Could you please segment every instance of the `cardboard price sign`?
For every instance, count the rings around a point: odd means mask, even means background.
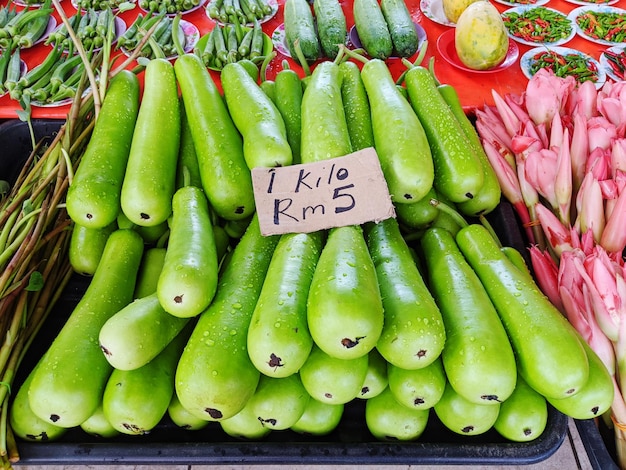
[[[307,233],[339,226],[358,225],[370,221],[379,221],[395,216],[395,212],[377,154],[373,148],[367,148],[348,155],[317,162],[277,168],[253,168],[252,175],[255,201],[262,235],[272,235],[286,233]]]

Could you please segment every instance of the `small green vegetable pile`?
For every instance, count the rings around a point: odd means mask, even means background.
[[[145,15],[139,14],[134,21],[128,28],[118,39],[116,44],[116,48],[131,52],[140,46],[140,56],[149,58],[162,57],[170,57],[176,54],[176,50],[175,41],[178,41],[184,49],[186,41],[185,35],[180,23],[180,16],[170,17],[162,13],[157,15]],[[149,38],[146,43],[145,38]]]
[[[80,10],[74,15],[69,18],[69,22],[72,29],[85,50],[92,51],[102,47],[110,28],[115,32],[115,18],[111,9],[107,8],[100,10],[90,8]],[[61,24],[58,28],[47,37],[44,44],[49,45],[60,46],[66,51],[75,49],[73,41],[68,32],[68,28],[65,24]]]
[[[580,15],[576,19],[577,24],[587,36],[598,39],[610,42],[621,43],[626,42],[626,14],[609,11],[595,11],[589,10]]]
[[[169,15],[173,15],[177,13],[183,13],[201,5],[201,0],[139,0],[138,4],[140,8],[151,13],[164,13]]]
[[[40,8],[34,9],[26,8],[19,10],[12,4],[2,5],[0,8],[0,49],[11,51],[16,48],[29,48],[42,37],[48,26],[51,17],[51,13],[55,10],[51,7],[51,0],[47,0]]]
[[[251,25],[256,21],[261,21],[274,13],[274,7],[270,4],[269,0],[210,0],[206,7],[207,14],[210,18],[225,24],[229,23],[233,24],[237,22],[246,25]]]
[[[626,79],[626,48],[622,48],[619,52],[615,51],[611,51],[607,50],[603,52],[612,71],[618,78],[622,80]]]

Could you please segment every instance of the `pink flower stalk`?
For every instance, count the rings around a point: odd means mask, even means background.
[[[499,116],[488,107],[485,107],[484,111],[480,110],[476,110],[476,121],[475,123],[477,131],[481,138],[490,142],[497,142],[501,145],[510,148],[511,146],[511,137],[505,127]]]
[[[589,119],[587,124],[588,140],[588,149],[590,152],[597,148],[605,149],[610,149],[613,141],[617,136],[617,131],[616,126],[609,121],[603,116],[596,116]]]
[[[558,147],[562,145],[563,141],[564,126],[561,118],[560,114],[555,114],[551,124],[550,131],[550,138],[548,148],[553,149],[554,147]]]
[[[611,149],[610,157],[611,163],[611,174],[613,178],[616,178],[618,174],[626,172],[626,138],[619,138],[614,140]]]
[[[587,271],[585,264],[579,257],[572,257],[572,265],[581,276],[588,291],[590,302],[598,324],[603,333],[612,341],[616,342],[618,338],[618,327],[619,317],[615,311],[609,308],[596,286],[596,283],[604,282],[612,285],[613,280],[608,276],[603,277],[599,275],[593,278]]]
[[[548,251],[542,250],[537,245],[532,245],[529,250],[533,271],[538,285],[543,293],[547,296],[551,303],[557,307],[563,313],[565,313],[563,303],[559,294],[558,279],[558,273],[559,269],[554,259]]]
[[[523,95],[514,94],[508,94],[504,96],[505,102],[521,123],[525,123],[531,120],[529,115],[525,108],[524,103]]]
[[[610,151],[597,146],[593,151],[590,152],[587,160],[586,173],[592,173],[594,177],[600,181],[608,180],[611,176],[611,162]]]
[[[530,229],[531,219],[528,209],[524,201],[515,168],[510,165],[507,160],[499,150],[495,143],[483,140],[483,146],[489,161],[495,172],[501,187],[502,193],[508,201],[512,204],[526,231],[528,238],[531,243],[535,242],[533,233]],[[502,152],[506,152],[506,149],[501,148]]]
[[[598,114],[597,106],[598,94],[594,84],[590,81],[586,81],[579,84],[576,90],[574,102],[575,110],[583,115],[587,120]]]
[[[557,205],[557,201],[555,193],[555,184],[557,172],[558,156],[554,150],[545,148],[538,151],[525,152],[519,155],[517,162],[518,167],[523,166],[524,170],[523,176],[531,187],[538,193],[546,199],[553,210]],[[522,161],[524,165],[519,162]]]
[[[556,215],[552,211],[542,204],[538,203],[535,207],[535,214],[547,239],[548,244],[556,255],[560,258],[563,252],[571,250],[580,245],[575,234],[576,232],[563,225]]]
[[[601,90],[598,97],[598,106],[599,112],[611,122],[615,124],[618,129],[618,135],[623,136],[626,130],[626,87],[622,81],[618,82],[613,82],[609,85],[605,85]]]
[[[611,209],[609,218],[608,218],[600,240],[600,245],[609,252],[622,252],[626,246],[626,190],[622,189],[619,193],[618,197]]]
[[[513,137],[511,141],[511,145],[510,149],[513,153],[518,154],[531,151],[537,151],[544,147],[541,141],[538,137],[529,136],[520,134]]]
[[[557,168],[556,177],[554,185],[554,191],[557,205],[556,207],[560,219],[566,225],[570,225],[570,211],[573,193],[572,180],[572,176],[571,157],[569,149],[569,132],[566,128],[562,135],[562,141],[560,145],[557,162]]]
[[[589,148],[587,129],[587,119],[582,113],[576,112],[573,116],[573,126],[572,139],[570,145],[570,152],[572,165],[573,185],[576,192],[581,184],[584,177],[587,158],[589,153],[588,146]]]
[[[555,114],[559,114],[565,105],[568,96],[570,92],[574,87],[575,81],[563,79],[558,77],[551,71],[547,69],[540,69],[529,81],[525,93],[525,104],[529,115],[535,124],[542,123],[549,127]]]
[[[590,171],[586,175],[576,197],[577,216],[575,224],[577,230],[581,233],[591,233],[595,242],[599,242],[605,226],[605,219],[603,202],[604,200],[600,184]]]
[[[520,133],[522,127],[522,123],[515,113],[504,99],[499,95],[495,89],[492,89],[492,94],[496,108],[505,127],[511,137]]]

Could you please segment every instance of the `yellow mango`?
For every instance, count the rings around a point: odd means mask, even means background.
[[[456,23],[455,34],[455,46],[459,59],[465,66],[477,70],[486,70],[498,65],[506,56],[508,50],[509,40],[506,28],[499,12],[493,4],[485,0],[481,0],[470,4],[460,15]]]

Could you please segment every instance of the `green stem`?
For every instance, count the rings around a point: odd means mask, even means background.
[[[457,211],[451,206],[437,199],[433,199],[429,200],[431,205],[452,217],[459,227],[465,227],[469,225],[466,219]]]

